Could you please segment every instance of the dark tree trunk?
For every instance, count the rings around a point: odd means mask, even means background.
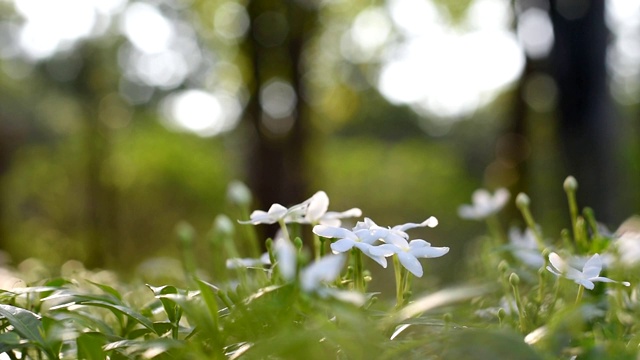
[[[86,46],[82,48],[84,65],[78,76],[71,84],[71,90],[82,102],[84,125],[83,129],[84,153],[82,157],[85,172],[83,193],[84,197],[84,230],[86,234],[86,265],[91,268],[112,265],[119,256],[118,212],[117,203],[118,195],[113,184],[109,183],[110,177],[105,164],[110,152],[110,140],[111,130],[101,121],[100,104],[104,97],[116,86],[111,82],[118,77],[110,76],[109,67],[102,62],[107,58],[98,48]]]
[[[249,1],[248,10],[251,19],[252,29],[245,42],[244,49],[252,64],[253,70],[253,80],[250,99],[245,115],[251,125],[253,136],[248,165],[249,183],[257,199],[257,206],[265,209],[275,202],[286,206],[303,201],[307,193],[307,178],[305,162],[305,145],[308,139],[308,108],[303,99],[303,76],[304,66],[302,56],[306,43],[316,23],[316,8],[305,8],[302,2],[291,1],[277,2],[266,0]],[[290,82],[296,96],[294,110],[288,119],[279,119],[275,121],[292,121],[291,127],[282,133],[273,133],[265,125],[265,121],[269,121],[268,116],[262,109],[259,98],[261,88],[275,78]],[[261,41],[259,32],[271,31],[263,28],[257,19],[267,12],[279,14],[286,22],[285,27],[289,30],[282,42],[271,44]],[[271,228],[267,235],[272,236],[275,228]]]
[[[555,41],[551,57],[552,74],[557,84],[559,92],[558,112],[561,147],[568,175],[575,176],[579,184],[578,195],[579,205],[593,207],[600,221],[610,222],[620,214],[616,201],[617,184],[616,143],[616,124],[607,85],[606,62],[606,53],[609,34],[605,22],[605,1],[552,0],[550,10],[555,36]]]

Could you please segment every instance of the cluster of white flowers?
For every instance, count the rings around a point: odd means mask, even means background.
[[[354,246],[386,269],[387,263],[386,258],[395,254],[403,266],[414,275],[420,278],[423,274],[423,270],[418,258],[432,258],[442,256],[449,252],[449,247],[432,247],[431,244],[421,239],[410,240],[406,230],[418,227],[435,227],[439,223],[435,217],[430,217],[421,223],[409,223],[388,228],[379,226],[369,218],[365,218],[363,222],[358,222],[352,231],[344,228],[322,225],[318,225],[313,228],[313,232],[322,237],[339,239],[330,245],[333,253],[341,253],[351,250]],[[375,242],[382,243],[374,247]]]
[[[434,227],[439,223],[435,217],[431,217],[420,223],[409,223],[387,228],[379,226],[369,218],[360,221],[351,229],[341,227],[341,219],[359,217],[363,214],[360,209],[354,208],[341,212],[328,211],[329,199],[325,191],[318,191],[310,198],[301,203],[288,208],[279,204],[273,204],[268,211],[256,210],[251,213],[249,221],[238,221],[242,224],[270,224],[279,223],[283,226],[290,223],[308,224],[314,225],[313,232],[320,237],[338,239],[330,245],[333,253],[319,259],[299,271],[296,278],[297,261],[296,250],[285,231],[277,235],[273,249],[281,276],[287,281],[298,280],[303,291],[345,298],[345,292],[329,291],[320,284],[333,282],[339,277],[347,258],[342,254],[355,247],[382,266],[387,267],[387,257],[397,255],[399,261],[409,272],[418,277],[423,276],[423,270],[418,258],[431,258],[445,255],[449,251],[449,247],[432,247],[431,244],[421,239],[410,240],[406,230],[419,227]],[[232,259],[227,262],[227,267],[270,265],[267,254],[258,259]],[[354,295],[346,295],[352,299]]]

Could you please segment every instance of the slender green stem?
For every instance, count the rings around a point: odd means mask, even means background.
[[[580,303],[583,296],[584,290],[584,286],[580,285],[578,291],[575,303],[576,305]]]
[[[326,255],[326,243],[327,239],[323,237],[321,238],[319,238],[320,244],[320,257],[322,257]]]
[[[520,329],[523,333],[527,331],[528,326],[527,325],[526,313],[524,304],[522,301],[519,291],[519,277],[514,273],[512,273],[509,280],[512,287],[514,296],[518,310],[518,315],[519,319]]]
[[[402,267],[399,260],[397,254],[393,254],[393,261],[395,277],[396,285],[396,310],[402,307],[404,302],[403,293],[403,282]]]
[[[410,272],[406,271],[404,271],[403,288],[403,303],[407,303],[410,297],[411,293],[411,288],[412,284],[413,276]]]
[[[533,233],[535,239],[540,251],[542,251],[545,247],[542,235],[538,226],[537,226],[528,206],[521,206],[520,209],[524,219],[527,226]]]
[[[582,216],[577,216],[576,223],[574,229],[574,240],[579,251],[587,251],[589,245],[587,237],[587,234],[585,220]]]
[[[292,241],[291,237],[290,237],[288,229],[284,219],[279,219],[278,222],[285,238],[288,240]]]
[[[364,292],[364,284],[363,269],[362,254],[360,250],[354,247],[352,250],[352,254],[354,261],[354,270],[353,274],[354,278],[354,286],[357,291]]]
[[[314,257],[317,261],[320,257],[322,257],[324,252],[322,248],[324,244],[324,243],[317,234],[313,233],[314,256]],[[315,224],[311,225],[315,227]]]
[[[574,190],[566,190],[568,202],[570,213],[570,215],[574,239],[577,243],[577,225],[578,209],[577,202]]]

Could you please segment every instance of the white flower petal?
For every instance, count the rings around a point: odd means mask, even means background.
[[[423,247],[410,250],[410,253],[414,256],[418,258],[433,258],[440,257],[448,253],[450,249],[447,247],[432,247]]]
[[[383,245],[374,246],[370,247],[369,251],[372,255],[379,256],[390,256],[396,253],[402,252],[402,250],[396,246],[392,244],[381,244]]]
[[[278,219],[282,218],[287,214],[288,210],[287,208],[279,204],[275,203],[269,208],[268,212],[269,216],[274,217],[272,218]]]
[[[504,188],[500,188],[495,191],[492,201],[493,199],[493,206],[496,211],[502,209],[506,204],[510,197],[510,194],[508,190]]]
[[[270,223],[276,222],[271,219],[270,215],[266,212],[261,210],[254,210],[250,215],[250,220],[242,221],[237,221],[241,224],[256,224],[265,223],[266,220],[269,224]]]
[[[585,264],[582,272],[586,278],[591,278],[599,276],[602,269],[602,261],[599,254],[594,254]]]
[[[432,216],[427,219],[419,224],[415,223],[408,223],[401,225],[395,226],[391,229],[396,230],[398,230],[404,232],[410,229],[418,227],[423,227],[427,226],[432,228],[438,225],[438,220],[434,217]]]
[[[578,284],[581,285],[587,289],[592,290],[594,289],[594,283],[586,279],[577,279],[573,280]]]
[[[562,274],[555,269],[550,266],[546,266],[546,269],[550,272],[557,276],[562,276]]]
[[[324,191],[318,191],[309,199],[308,206],[306,209],[305,219],[311,223],[317,222],[324,216],[328,209],[329,203],[329,199],[327,195]]]
[[[355,235],[356,235],[360,242],[363,242],[368,244],[372,244],[377,241],[380,237],[380,236],[376,231],[372,231],[367,229],[361,229],[357,230],[354,230]]]
[[[549,254],[549,261],[554,268],[558,273],[562,273],[565,272],[568,265],[561,259],[559,255],[558,255],[554,252],[553,252]]]
[[[326,220],[333,219],[350,218],[355,217],[359,217],[362,215],[362,211],[358,208],[354,208],[341,212],[330,211],[326,212],[322,219],[328,219]]]
[[[295,278],[297,263],[297,251],[294,245],[287,239],[282,237],[275,240],[274,245],[274,251],[278,264],[278,268],[282,276],[285,280],[290,281]]]
[[[317,289],[322,282],[333,282],[340,274],[345,261],[345,256],[341,255],[327,255],[303,269],[300,274],[300,283],[301,287],[304,291],[309,292]]]
[[[399,259],[401,264],[410,272],[417,277],[422,277],[423,273],[423,269],[422,266],[416,257],[406,252],[398,252],[397,255]]]
[[[331,248],[334,253],[340,253],[348,251],[352,249],[354,245],[358,244],[358,243],[350,239],[342,239],[338,240],[330,245]]]
[[[318,221],[318,225],[319,224],[331,227],[339,227],[342,225],[342,221],[339,218],[327,219],[323,217]]]
[[[318,294],[323,297],[330,296],[338,300],[346,303],[350,303],[358,307],[363,306],[366,301],[366,297],[362,293],[354,291],[339,290],[331,288],[323,288],[318,290]]]
[[[339,227],[334,227],[323,225],[315,225],[312,231],[317,235],[322,237],[344,239],[342,238],[350,239],[353,241],[359,241],[358,236],[351,231],[347,229]]]

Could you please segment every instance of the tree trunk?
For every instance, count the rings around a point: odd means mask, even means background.
[[[555,41],[551,56],[552,74],[557,84],[559,92],[558,114],[560,122],[559,127],[562,151],[568,175],[574,175],[579,182],[578,197],[579,205],[593,207],[600,221],[610,222],[621,214],[617,200],[618,171],[616,161],[617,129],[607,85],[606,62],[606,52],[609,33],[605,24],[605,1],[552,0],[550,10],[555,36]]]
[[[275,202],[287,206],[302,201],[307,194],[306,153],[306,145],[309,137],[308,110],[302,95],[304,66],[302,56],[306,43],[314,27],[317,14],[315,8],[304,8],[302,2],[290,1],[281,3],[264,0],[259,0],[248,3],[248,11],[251,21],[251,32],[245,41],[244,49],[253,66],[253,81],[250,99],[245,113],[246,121],[250,122],[253,134],[249,162],[249,184],[257,199],[257,206],[265,209]],[[274,120],[264,111],[260,102],[260,90],[274,78],[289,82],[295,94],[294,110],[288,117]],[[261,42],[262,32],[272,30],[262,28],[259,18],[266,13],[277,14],[286,21],[287,33],[282,42],[276,44]],[[264,124],[269,121],[280,121],[293,123],[286,131],[275,133]],[[275,232],[275,227],[271,227],[266,235],[273,236]]]

